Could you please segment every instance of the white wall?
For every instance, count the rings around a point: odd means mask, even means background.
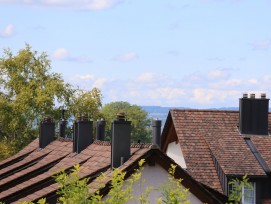
[[[181,148],[180,144],[175,142],[171,142],[173,143],[169,143],[167,149],[166,154],[172,159],[180,166],[184,169],[186,169],[187,168],[184,158]]]
[[[142,184],[141,188],[138,183],[133,184],[134,196],[135,200],[134,201],[130,201],[127,203],[132,204],[140,203],[137,200],[138,195],[145,191],[146,187],[151,186],[155,188],[158,188],[160,184],[162,184],[169,181],[168,178],[168,172],[158,164],[157,165],[157,162],[155,166],[150,166],[147,164],[144,165],[144,170],[142,171],[142,175],[141,179],[145,179],[147,181],[143,183]],[[149,197],[150,201],[151,204],[156,204],[159,197],[161,197],[161,193],[158,191],[152,191]],[[191,204],[202,204],[202,202],[194,195],[190,193],[189,197],[188,195],[188,199],[189,199]]]

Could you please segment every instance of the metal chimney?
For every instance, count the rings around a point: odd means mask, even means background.
[[[65,111],[63,108],[62,112],[62,116],[61,119],[59,123],[59,136],[63,138],[65,138],[65,133],[67,121],[66,122],[64,115],[65,115]]]
[[[81,117],[78,117],[76,122],[73,125],[73,152],[79,153],[83,150],[93,142],[93,121],[89,120],[88,117],[84,116],[79,116]]]
[[[249,99],[246,97],[240,98],[239,103],[239,130],[241,134],[263,135],[268,135],[268,119],[269,103],[269,99],[266,98],[266,94],[261,94],[261,98],[255,98],[255,94],[251,94]]]
[[[158,145],[159,147],[160,149],[161,147],[161,129],[162,121],[160,120],[153,120],[152,123],[152,143]]]
[[[97,120],[96,123],[96,140],[104,141],[105,137],[105,133],[106,121],[102,119],[101,120]]]
[[[50,143],[54,140],[55,132],[55,123],[53,123],[51,118],[49,116],[45,116],[41,122],[40,124],[39,135],[39,146],[40,148],[44,148]]]
[[[121,164],[121,162],[125,162],[130,158],[130,154],[131,126],[131,121],[126,121],[125,118],[125,114],[123,113],[118,113],[117,115],[117,119],[112,122],[111,125],[111,131],[112,135],[111,142],[111,168],[118,168]]]

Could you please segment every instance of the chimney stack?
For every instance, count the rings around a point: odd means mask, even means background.
[[[153,120],[152,123],[152,140],[153,142],[151,143],[158,145],[160,149],[161,147],[161,129],[162,121],[160,120]]]
[[[55,132],[55,123],[53,123],[51,118],[49,116],[45,116],[41,122],[40,124],[39,135],[39,146],[40,148],[44,148],[50,143],[54,140]]]
[[[73,152],[79,153],[83,150],[93,142],[93,121],[89,120],[87,116],[81,115],[83,116],[78,117],[76,122],[73,125]]]
[[[111,131],[112,135],[111,142],[111,168],[118,168],[122,163],[127,161],[130,157],[131,129],[131,121],[126,121],[125,118],[125,114],[123,113],[118,113],[117,115],[117,119],[112,122],[111,125]]]
[[[269,103],[269,99],[266,98],[266,94],[262,93],[260,98],[255,98],[255,94],[250,94],[250,98],[247,97],[247,94],[243,94],[243,98],[240,98],[239,103],[239,130],[241,134],[262,135],[268,135],[268,121]]]
[[[65,133],[67,121],[66,122],[64,115],[65,115],[65,111],[63,108],[62,112],[62,116],[59,124],[59,136],[63,138],[65,138]]]
[[[105,137],[105,133],[106,121],[102,119],[101,120],[97,120],[96,125],[96,140],[104,141]]]

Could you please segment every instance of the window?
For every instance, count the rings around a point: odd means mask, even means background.
[[[229,186],[229,194],[231,194],[231,192],[238,192],[239,190],[239,194],[242,196],[241,201],[242,204],[256,204],[256,183],[254,182],[247,182],[250,184],[251,188],[247,186],[240,186],[239,183],[231,184]]]

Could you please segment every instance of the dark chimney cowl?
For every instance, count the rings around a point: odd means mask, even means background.
[[[81,115],[81,116],[77,118],[77,120],[73,125],[73,152],[79,153],[83,150],[93,142],[93,121],[88,119],[88,117],[83,115]]]
[[[160,149],[161,147],[161,131],[162,121],[160,120],[153,120],[152,123],[152,140],[153,142],[151,143],[158,145]]]
[[[105,133],[106,121],[102,119],[101,120],[97,120],[96,123],[96,140],[104,141],[105,137]]]
[[[39,135],[39,146],[40,148],[44,148],[54,140],[55,134],[55,124],[52,120],[50,116],[45,116],[41,122],[40,124]]]
[[[117,115],[117,120],[114,120],[111,124],[111,168],[117,168],[123,163],[127,161],[130,157],[130,153],[131,137],[131,121],[126,121],[125,118],[125,114],[122,113]]]
[[[254,135],[269,135],[268,130],[268,121],[269,103],[269,99],[266,98],[266,94],[261,94],[261,98],[255,98],[255,94],[250,94],[250,98],[247,98],[249,97],[243,95],[243,96],[244,97],[239,99],[239,130],[241,134]]]
[[[61,119],[59,123],[59,136],[63,138],[65,138],[65,136],[67,121],[65,119],[65,111],[63,108],[62,113],[62,115]]]

